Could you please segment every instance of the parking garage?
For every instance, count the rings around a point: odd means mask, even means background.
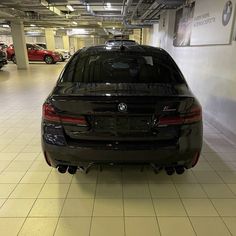
[[[0,233],[5,236],[24,235],[135,236],[169,236],[184,235],[215,236],[236,235],[236,102],[235,53],[236,47],[235,0],[111,0],[107,1],[87,0],[0,0],[0,209]],[[158,64],[160,60],[150,56],[149,51],[155,51],[172,57],[187,84],[188,94],[194,94],[202,108],[203,132],[203,141],[200,155],[191,162],[192,166],[182,164],[178,161],[178,166],[158,166],[159,162],[137,163],[136,157],[146,161],[154,148],[147,148],[145,156],[138,154],[147,141],[137,143],[131,151],[137,151],[129,163],[117,163],[106,159],[106,163],[90,163],[85,167],[78,164],[74,170],[70,164],[53,164],[42,146],[42,131],[45,116],[55,122],[57,118],[50,107],[45,107],[45,101],[56,85],[62,88],[64,95],[72,88],[60,85],[67,67],[73,63],[73,59],[94,50],[98,53],[76,70],[79,76],[86,77],[81,71],[86,71],[87,64],[93,63],[104,49],[107,55],[127,55],[117,57],[104,62],[103,74],[94,68],[93,77],[100,73],[104,76],[112,74],[115,79],[115,73],[109,69],[120,69],[117,78],[128,70],[135,75],[134,68],[140,68],[143,64],[133,67],[132,48],[139,50],[138,58],[149,66],[166,64]],[[126,114],[126,120],[116,119],[116,127],[123,122],[124,132],[131,128],[131,120],[125,112],[132,108],[137,113],[142,111],[142,119],[136,122],[136,127],[152,122],[145,118],[154,100],[145,98],[147,92],[143,93],[134,82],[128,88],[140,93],[133,108],[129,101],[122,98],[117,104],[117,111]],[[107,147],[115,147],[113,153],[109,152],[110,158],[117,157],[119,145],[126,143],[121,152],[128,152],[129,142],[123,133],[122,138],[106,143]],[[154,89],[149,83],[149,93],[172,91],[175,95],[186,90],[180,85],[163,86]],[[160,127],[153,135],[161,133],[160,129],[178,124],[181,120],[175,116],[170,119],[158,119],[157,123]],[[106,105],[112,101],[114,93],[118,95],[128,91],[127,87],[116,86],[115,92],[105,90]],[[90,86],[89,95],[92,98],[92,88],[100,89],[92,103],[87,99],[87,109],[91,109],[92,105],[99,102],[99,92],[106,87]],[[78,112],[79,105],[66,105],[59,121],[75,122],[75,118],[65,116],[66,108],[71,107]],[[170,103],[172,98],[168,97],[168,104],[163,107],[163,112],[172,112],[176,110],[177,101]],[[106,124],[115,138],[119,135],[114,130],[114,120],[110,119]],[[69,126],[62,131],[75,136],[82,133],[79,129],[70,131]],[[170,127],[165,133],[165,137],[169,137],[174,131]],[[78,81],[80,91],[89,91]],[[103,159],[105,155],[95,151],[97,158]],[[101,105],[96,105],[96,111],[103,112]],[[86,121],[76,118],[77,126]],[[157,160],[165,161],[162,156],[157,155]],[[187,119],[196,122],[188,113]],[[86,113],[86,120],[89,124],[88,117],[91,113]],[[181,137],[176,141],[180,147]],[[196,132],[190,129],[187,135]],[[157,148],[161,145],[160,141],[155,144]],[[165,151],[171,151],[170,147],[166,146]],[[65,101],[65,95],[59,102]],[[58,158],[62,152],[58,149]],[[120,84],[125,83],[125,76]],[[52,100],[59,97],[57,93]],[[161,79],[164,81],[168,73]],[[108,80],[106,86],[111,86]],[[100,128],[99,133],[106,128]],[[49,136],[49,141],[55,137]]]

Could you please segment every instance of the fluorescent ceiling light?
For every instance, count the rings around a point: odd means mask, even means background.
[[[37,25],[34,24],[30,24],[31,27],[35,27]]]
[[[80,28],[78,29],[71,29],[67,31],[67,35],[69,36],[78,35],[84,35],[89,33],[85,30],[86,29]]]
[[[111,8],[111,3],[109,2],[106,3],[107,8]]]
[[[78,23],[74,21],[73,20],[72,24],[77,25]]]
[[[2,27],[5,28],[9,28],[9,25],[7,24],[3,24]]]
[[[74,11],[74,8],[70,5],[65,6],[71,11]]]
[[[86,8],[89,13],[91,9],[89,4],[87,4],[86,7]]]

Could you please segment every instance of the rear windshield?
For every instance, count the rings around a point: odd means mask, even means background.
[[[72,60],[66,69],[62,79],[63,82],[67,82],[96,83],[175,83],[185,83],[185,82],[177,67],[171,58],[165,55],[155,54],[149,54],[129,52],[116,52],[107,52],[91,55],[80,56],[79,54]]]

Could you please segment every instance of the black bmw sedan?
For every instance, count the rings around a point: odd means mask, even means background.
[[[164,50],[148,46],[134,45],[125,45],[113,46],[103,45],[83,49],[74,54],[63,70],[55,87],[43,105],[42,130],[42,146],[46,161],[51,166],[57,168],[62,173],[67,171],[73,175],[78,168],[85,169],[92,164],[151,164],[156,170],[164,168],[168,174],[172,174],[176,171],[179,175],[186,169],[194,167],[198,161],[202,146],[202,115],[201,106],[190,90],[181,72],[169,54]]]

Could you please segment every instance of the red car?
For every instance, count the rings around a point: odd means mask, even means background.
[[[48,50],[46,50],[38,45],[32,44],[27,43],[26,45],[28,53],[28,57],[29,61],[45,61],[45,63],[50,64],[54,64],[62,59],[59,53]],[[16,60],[14,48],[13,44],[11,44],[7,49],[7,56],[8,60],[12,60],[15,64],[16,62]]]

